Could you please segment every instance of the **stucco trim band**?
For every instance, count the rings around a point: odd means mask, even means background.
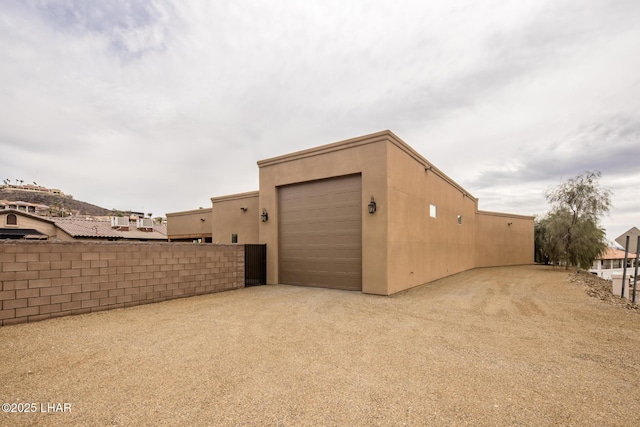
[[[488,211],[482,211],[478,210],[476,213],[479,215],[493,216],[509,218],[524,219],[528,220],[535,219],[535,216],[505,213]]]
[[[247,198],[253,198],[259,196],[259,191],[252,191],[250,192],[240,193],[222,196],[215,197],[211,197],[211,202],[213,203],[226,201],[239,200]]]
[[[328,153],[375,143],[386,141],[390,142],[408,155],[424,167],[426,172],[432,172],[457,189],[465,196],[476,202],[479,201],[460,185],[431,163],[396,135],[390,129],[378,132],[333,143],[263,160],[256,162],[259,167],[269,166],[321,155]]]

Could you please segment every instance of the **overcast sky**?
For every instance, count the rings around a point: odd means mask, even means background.
[[[614,190],[613,210],[602,222],[611,240],[640,221],[640,0],[401,1],[197,0],[0,0],[0,177],[57,188],[84,201],[108,208],[149,212],[158,215],[210,206],[210,197],[259,189],[256,161],[389,128],[478,199],[480,209],[526,214],[544,214],[548,209],[544,191],[589,169],[603,172],[602,185]]]

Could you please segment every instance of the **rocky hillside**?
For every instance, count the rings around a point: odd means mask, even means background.
[[[0,191],[0,200],[19,201],[41,204],[53,207],[63,208],[67,211],[78,212],[79,215],[102,216],[109,215],[110,210],[88,203],[70,198],[71,197],[57,195],[38,191],[28,191],[12,188],[2,188]]]

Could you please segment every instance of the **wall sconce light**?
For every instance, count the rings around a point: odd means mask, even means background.
[[[240,209],[244,212],[248,211],[247,210],[247,207],[240,207]]]
[[[205,220],[205,218],[200,218],[200,219],[203,223]]]
[[[263,208],[260,217],[262,222],[267,222],[268,220],[268,214],[266,210],[266,209]]]
[[[506,225],[511,226],[512,224],[512,222],[508,222],[508,224]]]
[[[374,214],[376,212],[377,206],[373,196],[371,196],[371,200],[369,204],[368,205],[368,211],[370,214]]]

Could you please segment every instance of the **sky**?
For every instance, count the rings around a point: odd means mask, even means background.
[[[568,179],[591,169],[602,172],[601,186],[613,190],[613,208],[601,221],[611,241],[640,221],[640,0],[467,0],[427,1],[171,0],[0,0],[0,178],[61,189],[75,198],[110,209],[129,210],[159,215],[211,206],[210,197],[258,190],[258,160],[389,129],[477,198],[481,210],[543,216],[549,209],[544,193]]]

